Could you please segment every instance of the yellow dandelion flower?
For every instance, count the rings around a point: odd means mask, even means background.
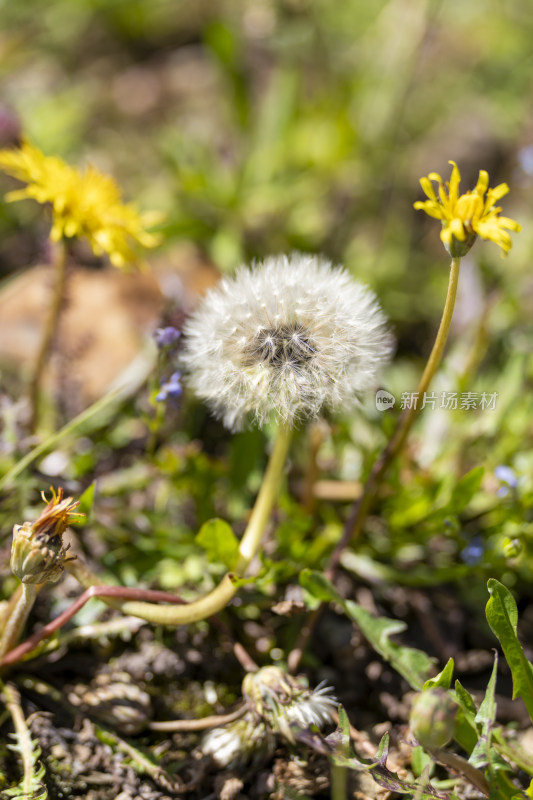
[[[90,166],[81,171],[68,165],[58,157],[44,155],[39,149],[27,142],[23,142],[19,149],[0,150],[0,169],[28,185],[24,188],[7,194],[8,201],[31,198],[42,204],[51,204],[53,219],[50,237],[53,242],[73,238],[86,238],[96,256],[107,254],[112,264],[122,268],[136,261],[135,244],[150,249],[158,244],[159,237],[147,231],[146,227],[157,222],[158,216],[154,214],[139,214],[133,205],[123,203],[119,187],[112,178]]]
[[[521,226],[514,220],[500,215],[501,208],[494,204],[509,192],[509,187],[504,182],[493,189],[488,187],[489,177],[486,171],[481,170],[475,190],[459,195],[460,172],[455,162],[449,161],[453,168],[449,183],[444,184],[441,176],[434,172],[420,179],[420,183],[429,200],[414,202],[414,208],[422,210],[430,216],[442,221],[442,229],[440,235],[442,242],[452,257],[462,257],[470,250],[477,236],[495,242],[506,255],[513,245],[508,231],[520,232]],[[433,187],[432,181],[438,182],[438,197]]]

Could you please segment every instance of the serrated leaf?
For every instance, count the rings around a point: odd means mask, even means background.
[[[511,593],[505,586],[494,579],[489,579],[488,588],[491,595],[486,607],[487,620],[493,632],[499,640],[507,662],[511,671],[513,683],[513,699],[519,695],[525,704],[531,719],[533,720],[533,666],[526,657],[517,636],[518,613],[516,603]]]
[[[477,713],[477,708],[473,699],[469,692],[460,684],[459,680],[455,680],[455,684],[456,698],[461,706],[467,714],[472,715],[472,719],[474,719]]]
[[[409,783],[401,779],[394,773],[380,767],[371,771],[371,775],[378,785],[392,792],[414,795],[418,790],[417,800],[438,800],[447,799],[447,795],[438,791],[430,784],[426,784],[421,791],[419,786],[415,784]]]
[[[352,601],[345,601],[338,593],[327,579],[321,573],[307,569],[300,572],[300,583],[310,594],[324,602],[334,602],[340,604],[347,615],[357,623],[362,633],[375,650],[394,667],[397,672],[405,678],[412,688],[421,690],[433,666],[434,660],[421,650],[399,645],[389,639],[392,635],[403,632],[406,627],[404,622],[383,617],[375,617],[358,604]]]
[[[340,756],[341,759],[349,759],[352,752],[350,736],[350,725],[348,717],[345,710],[342,705],[339,705],[338,714],[338,726],[335,732],[328,737],[328,742],[334,749],[333,754],[333,760],[336,764],[335,756]]]
[[[438,687],[445,689],[449,689],[453,675],[454,665],[454,661],[451,657],[441,672],[436,676],[426,681],[423,687],[423,689]]]
[[[346,610],[350,617],[356,621],[365,637],[376,651],[387,661],[391,664],[398,673],[404,677],[411,687],[417,690],[421,690],[434,664],[434,659],[430,657],[423,651],[413,648],[400,645],[390,640],[390,636],[402,632],[406,627],[404,622],[383,617],[375,617],[360,605],[348,600],[345,605]]]
[[[201,528],[196,537],[196,541],[205,551],[210,561],[214,563],[222,564],[230,570],[234,568],[237,560],[238,554],[239,543],[229,524],[222,519],[214,518],[206,522]]]
[[[475,717],[474,722],[480,726],[480,733],[478,741],[471,754],[469,760],[470,763],[477,768],[486,766],[491,760],[491,747],[492,729],[496,716],[495,689],[496,685],[498,658],[496,653],[495,656],[494,665],[484,698]]]
[[[481,724],[483,729],[495,723],[496,714],[495,691],[496,686],[498,661],[498,656],[495,652],[494,664],[485,695],[481,703],[475,718],[475,722]]]
[[[402,780],[397,774],[390,771],[386,765],[388,755],[389,735],[385,734],[382,738],[375,756],[371,759],[363,759],[354,754],[350,757],[345,756],[338,752],[338,745],[336,736],[337,732],[324,738],[314,735],[310,735],[310,731],[301,731],[297,738],[311,748],[321,753],[326,752],[331,760],[335,765],[356,771],[367,771],[378,785],[391,791],[403,794],[413,794],[418,792],[417,796],[418,800],[447,800],[448,796],[437,791],[431,784],[427,783],[421,787],[419,783],[413,784]]]

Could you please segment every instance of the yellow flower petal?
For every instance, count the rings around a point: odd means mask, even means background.
[[[466,254],[478,235],[497,244],[505,254],[511,249],[512,242],[508,231],[520,232],[521,227],[515,220],[499,216],[500,208],[494,204],[510,190],[505,182],[493,188],[489,188],[489,177],[487,171],[481,170],[474,190],[459,195],[460,173],[456,163],[451,160],[452,170],[449,183],[445,185],[438,173],[432,172],[426,177],[420,179],[421,187],[430,200],[414,202],[414,208],[442,221],[441,239],[453,257],[460,257]],[[432,185],[432,181],[438,183],[438,199]]]
[[[484,170],[480,171],[478,181],[474,191],[483,198],[488,188],[489,180],[488,172]]]
[[[122,203],[119,187],[111,177],[103,174],[91,165],[82,171],[69,166],[59,158],[46,156],[29,142],[23,142],[19,148],[12,150],[0,150],[0,169],[28,185],[24,188],[8,194],[9,201],[31,198],[42,204],[51,204],[53,212],[53,221],[50,237],[54,242],[64,238],[86,238],[96,255],[107,254],[113,264],[122,267],[137,261],[133,248],[137,246],[147,248],[155,247],[160,242],[160,237],[144,229],[150,224],[149,215],[140,215],[132,205]]]
[[[452,171],[450,179],[449,188],[449,203],[453,206],[457,202],[458,196],[458,189],[461,178],[459,170],[456,163],[453,161],[448,161],[452,166]]]

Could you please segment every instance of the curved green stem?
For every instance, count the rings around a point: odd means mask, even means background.
[[[102,598],[105,602],[126,614],[139,617],[153,623],[172,626],[186,624],[207,618],[223,609],[233,597],[238,589],[235,578],[242,577],[259,548],[263,533],[277,496],[289,446],[291,433],[289,427],[281,426],[278,431],[264,478],[244,535],[240,543],[238,559],[234,572],[226,574],[218,586],[207,595],[186,605],[174,606],[164,606],[157,604],[137,601],[119,600],[115,598]],[[78,559],[66,562],[65,567],[85,588],[94,585],[102,585],[100,578]]]
[[[0,660],[14,645],[20,637],[22,630],[36,598],[38,590],[38,585],[23,583],[21,592],[17,602],[7,620],[0,639]]]
[[[41,387],[44,371],[47,364],[58,324],[65,291],[67,268],[67,260],[68,252],[66,244],[62,242],[57,248],[54,264],[55,273],[55,283],[52,301],[40,345],[30,385],[30,403],[31,407],[30,430],[34,432],[39,422],[41,399]]]

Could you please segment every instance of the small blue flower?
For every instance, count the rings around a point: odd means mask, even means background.
[[[174,372],[168,380],[169,381],[164,380],[161,382],[160,391],[155,398],[156,401],[161,402],[168,400],[175,401],[179,398],[182,393],[182,388],[180,383],[181,373],[179,372]]]
[[[485,549],[483,539],[479,536],[475,536],[460,553],[462,561],[469,566],[473,566],[477,564],[482,560]]]
[[[154,332],[154,336],[156,343],[159,348],[163,348],[171,346],[175,344],[179,338],[181,334],[179,330],[172,326],[168,326],[163,328],[159,328]]]
[[[518,486],[518,478],[512,468],[505,465],[500,465],[495,468],[494,473],[495,477],[500,480],[503,484],[498,490],[497,494],[501,497],[505,497],[509,494],[511,489],[515,490]]]

